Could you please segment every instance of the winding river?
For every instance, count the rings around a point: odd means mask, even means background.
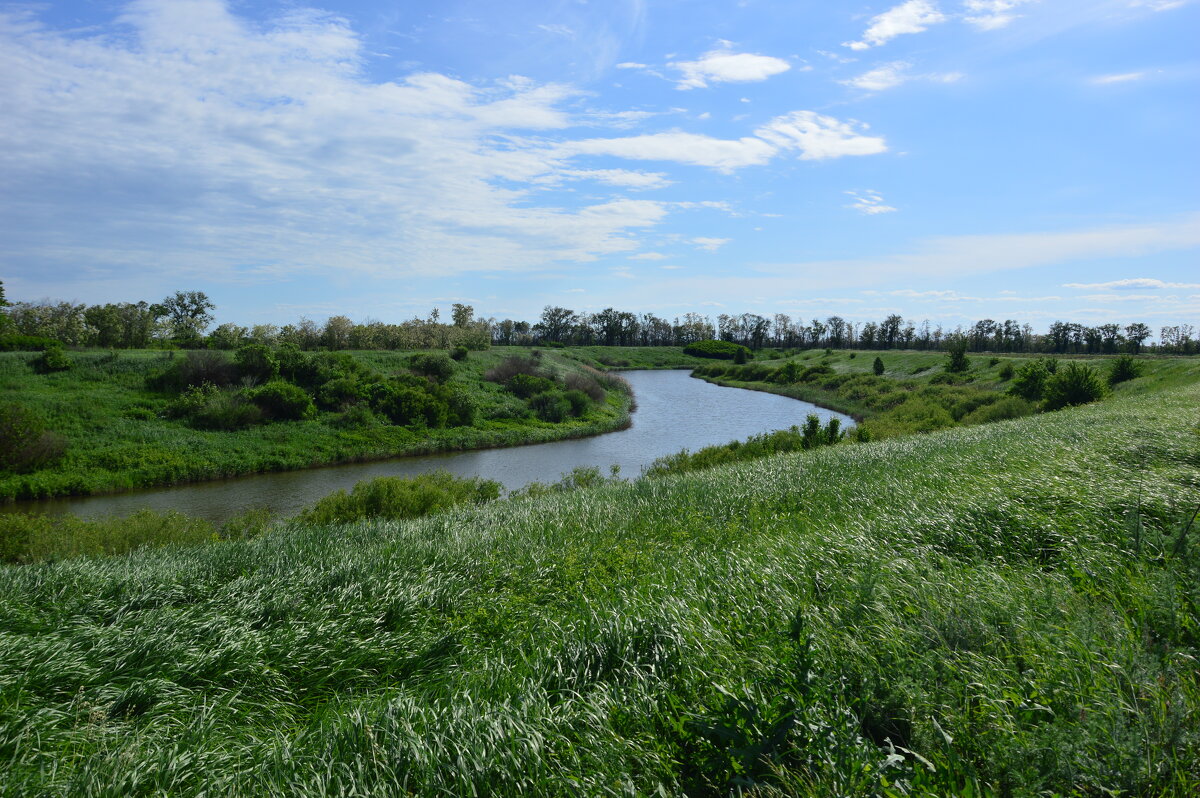
[[[634,388],[637,405],[631,428],[595,437],[508,448],[404,458],[368,463],[340,465],[301,471],[260,474],[224,480],[110,495],[11,504],[7,509],[52,514],[70,513],[85,517],[125,516],[146,507],[159,511],[173,510],[219,523],[248,510],[265,507],[282,516],[293,515],[333,491],[352,488],[358,481],[383,476],[410,476],[440,469],[462,476],[497,480],[510,490],[535,482],[555,482],[577,467],[598,467],[606,474],[614,464],[626,478],[637,477],[654,459],[686,449],[693,450],[801,424],[810,412],[825,420],[836,415],[847,426],[854,424],[850,417],[804,402],[772,394],[718,386],[690,377],[686,370],[622,372]]]

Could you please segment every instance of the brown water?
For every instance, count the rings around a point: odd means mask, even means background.
[[[577,467],[599,467],[606,475],[613,464],[619,467],[621,476],[635,478],[655,459],[685,449],[694,450],[800,424],[810,412],[825,420],[836,415],[846,425],[854,424],[851,418],[801,401],[766,393],[716,386],[677,371],[632,371],[622,373],[634,388],[638,407],[631,428],[590,438],[499,449],[415,457],[290,472],[260,474],[224,480],[111,495],[16,503],[3,509],[25,512],[70,513],[85,517],[126,516],[142,508],[177,511],[219,523],[248,510],[265,507],[282,516],[294,515],[335,490],[352,488],[358,481],[383,476],[411,476],[440,469],[462,476],[496,480],[511,490],[536,482],[555,482]]]

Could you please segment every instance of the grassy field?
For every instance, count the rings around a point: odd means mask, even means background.
[[[1200,786],[1200,528],[1187,526],[1200,500],[1200,385],[1195,362],[1173,361],[1096,405],[866,444],[834,446],[688,474],[464,507],[416,521],[286,525],[251,539],[0,569],[0,792],[6,795],[726,795],[1195,795]]]
[[[182,353],[141,351],[67,353],[75,365],[70,370],[39,375],[28,365],[34,354],[0,352],[0,403],[15,403],[39,415],[47,428],[67,439],[66,453],[61,460],[26,473],[0,472],[0,501],[109,492],[270,471],[292,470],[333,463],[382,459],[394,456],[506,446],[590,435],[621,428],[628,423],[629,396],[615,390],[581,417],[551,423],[530,415],[525,404],[500,385],[483,379],[485,373],[509,356],[530,354],[528,349],[499,347],[471,354],[457,366],[447,384],[468,396],[478,410],[474,424],[436,429],[378,424],[358,428],[339,425],[340,413],[326,410],[309,419],[258,424],[237,430],[199,430],[180,420],[165,417],[173,397],[147,388],[147,377],[170,366]],[[357,362],[382,375],[406,372],[408,353],[386,352],[349,352]],[[580,361],[547,351],[539,362],[546,371],[560,376],[583,371]]]

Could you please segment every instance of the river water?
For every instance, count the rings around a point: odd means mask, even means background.
[[[301,471],[260,474],[223,480],[110,495],[18,503],[5,508],[23,512],[68,513],[91,518],[129,515],[140,509],[173,510],[219,523],[248,510],[265,507],[282,516],[294,515],[335,490],[352,488],[358,481],[383,476],[411,476],[440,469],[462,476],[496,480],[512,491],[533,482],[553,483],[577,467],[599,467],[606,475],[614,464],[622,477],[636,478],[654,459],[686,449],[693,450],[803,423],[810,412],[825,420],[836,415],[846,426],[854,423],[849,417],[808,403],[768,393],[718,386],[691,377],[685,370],[631,371],[621,373],[633,386],[637,404],[631,428],[594,437],[508,448],[404,458],[368,463],[340,465]]]

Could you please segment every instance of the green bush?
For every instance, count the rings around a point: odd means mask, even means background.
[[[1043,405],[1046,410],[1054,410],[1069,406],[1085,404],[1101,399],[1107,392],[1107,386],[1097,371],[1088,365],[1071,362],[1059,369],[1045,381],[1043,394],[1044,400]]]
[[[485,373],[484,379],[493,382],[505,384],[513,377],[519,374],[534,376],[541,376],[541,368],[533,359],[516,356],[509,356]]]
[[[333,426],[345,429],[367,429],[379,426],[384,422],[366,405],[359,404],[351,406],[330,421]]]
[[[689,344],[682,349],[685,354],[697,357],[730,360],[736,360],[739,355],[744,358],[743,362],[754,357],[749,349],[736,343],[718,340],[705,340]]]
[[[436,352],[438,353],[419,353],[408,357],[408,366],[413,372],[442,383],[454,374],[454,363],[446,353]]]
[[[44,374],[69,370],[73,364],[62,348],[61,344],[56,343],[47,347],[38,357],[34,358],[31,364],[36,372]]]
[[[969,360],[966,356],[966,351],[967,345],[965,340],[957,340],[948,344],[946,348],[946,361],[944,365],[945,372],[953,374],[965,372],[970,369],[970,364]]]
[[[558,386],[553,380],[547,378],[525,374],[515,374],[505,384],[505,388],[520,398],[527,399],[535,395],[555,390]]]
[[[451,358],[456,361],[462,361],[468,358],[469,350],[465,345],[459,345],[454,347],[450,354]]]
[[[423,426],[431,429],[445,427],[449,418],[450,410],[447,402],[436,397],[418,387],[402,384],[396,381],[372,385],[369,390],[372,409],[385,416],[394,424],[400,426]]]
[[[317,391],[317,404],[324,409],[337,409],[362,401],[366,398],[366,387],[356,379],[352,377],[337,377],[323,384]]]
[[[966,426],[989,423],[1031,415],[1038,410],[1035,404],[1017,396],[1005,396],[997,401],[977,408],[962,417],[960,423]]]
[[[44,466],[60,458],[66,449],[66,440],[60,435],[45,429],[44,422],[32,412],[19,405],[7,403],[0,405],[0,469],[20,472],[33,470]]]
[[[249,398],[270,418],[276,420],[300,420],[308,418],[316,413],[311,397],[301,387],[279,380],[275,380],[249,392]]]
[[[563,395],[570,406],[570,414],[576,417],[583,416],[591,408],[593,403],[591,398],[585,392],[575,389],[564,391]]]
[[[571,415],[572,405],[563,393],[557,390],[553,390],[536,394],[528,399],[528,405],[538,418],[548,422],[557,423],[564,421]]]
[[[55,346],[61,347],[62,343],[56,339],[37,336],[14,334],[0,335],[0,351],[42,351]]]
[[[324,498],[300,516],[301,522],[318,524],[351,522],[372,518],[395,519],[417,518],[467,502],[479,504],[499,498],[501,486],[498,482],[476,478],[459,478],[443,470],[410,478],[384,477],[357,483],[350,493],[339,491]]]
[[[1107,380],[1110,387],[1136,378],[1142,374],[1143,364],[1130,355],[1121,355],[1111,362]]]
[[[245,428],[261,421],[263,417],[263,411],[240,394],[223,390],[209,383],[198,386],[189,387],[166,407],[168,417],[182,419],[194,428],[210,430],[227,431]]]
[[[1039,358],[1025,363],[1018,369],[1008,390],[1009,394],[1020,397],[1028,401],[1035,402],[1042,398],[1046,383],[1050,376],[1057,368],[1057,362],[1050,359]]]
[[[568,391],[575,390],[581,391],[595,402],[602,402],[605,398],[605,389],[596,378],[590,375],[576,372],[566,374],[564,381]]]
[[[1005,363],[1001,368],[998,373],[1000,380],[1005,381],[1011,380],[1014,376],[1015,372],[1014,366],[1010,363]]]
[[[278,358],[269,347],[262,344],[251,343],[241,347],[235,352],[234,360],[240,376],[262,382],[267,382],[279,376],[280,370],[280,363]]]
[[[882,358],[877,356],[874,360],[872,368],[874,375],[881,376],[884,374],[885,368]]]

